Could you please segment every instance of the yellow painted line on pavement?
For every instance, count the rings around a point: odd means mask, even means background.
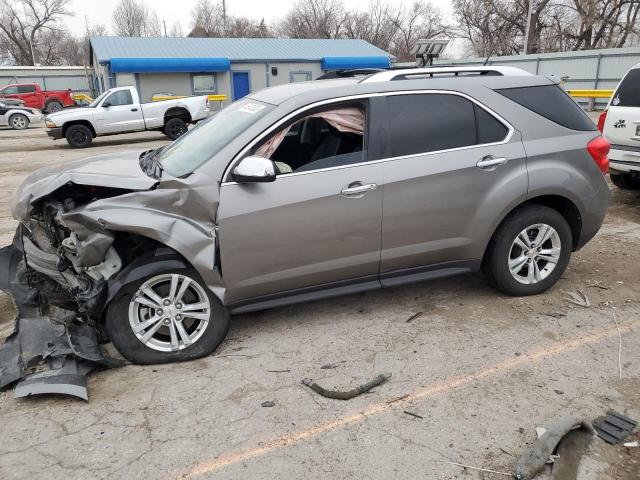
[[[619,333],[616,327],[596,329],[583,336],[575,337],[565,341],[556,342],[546,347],[540,347],[518,357],[510,358],[504,361],[469,374],[456,377],[444,381],[431,384],[409,393],[405,396],[400,396],[398,401],[389,400],[371,405],[361,411],[353,413],[339,419],[318,425],[310,429],[288,434],[267,442],[260,446],[243,450],[224,453],[209,461],[205,461],[197,464],[190,469],[176,473],[172,478],[193,478],[219,470],[225,467],[265,455],[272,451],[293,445],[327,432],[361,422],[370,417],[384,412],[399,405],[418,400],[462,387],[470,383],[520,367],[532,362],[536,362],[574,350],[582,346],[599,342]],[[640,327],[640,322],[635,322],[629,325],[620,327],[620,333],[630,332],[635,327]]]

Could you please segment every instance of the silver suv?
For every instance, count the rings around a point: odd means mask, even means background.
[[[16,297],[19,308],[45,310],[53,305],[77,312],[76,319],[97,326],[131,362],[150,363],[191,359],[211,353],[225,336],[231,314],[482,270],[491,284],[508,295],[533,295],[549,289],[564,272],[572,253],[592,238],[600,228],[610,198],[605,175],[609,145],[583,111],[551,80],[509,67],[394,70],[361,77],[300,83],[263,90],[233,104],[166,147],[151,151],[101,156],[34,173],[18,192],[12,214],[21,222],[13,246],[3,249],[2,264],[7,276],[0,285]]]

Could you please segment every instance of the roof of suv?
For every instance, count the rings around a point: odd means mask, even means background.
[[[511,67],[456,67],[446,68],[393,70],[360,77],[318,80],[277,86],[261,90],[251,94],[249,98],[275,105],[279,105],[290,100],[300,101],[299,97],[303,96],[311,102],[346,96],[382,92],[432,89],[437,90],[458,90],[463,91],[471,85],[481,84],[489,88],[508,88],[554,84],[552,80],[546,77],[532,75],[522,70]]]

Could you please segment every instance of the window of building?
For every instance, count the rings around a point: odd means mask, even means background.
[[[418,95],[401,95],[388,97],[389,115],[389,122],[391,130],[392,155],[396,157],[430,152],[468,146],[476,144],[476,126],[474,110],[474,104],[467,99],[457,95],[443,94],[420,94]]]
[[[113,93],[103,102],[103,106],[108,103],[110,107],[111,106],[118,106],[129,105],[133,104],[133,100],[131,94],[129,90],[120,90]]]
[[[195,74],[192,76],[193,92],[195,94],[207,94],[216,92],[216,83],[215,74]]]
[[[305,71],[301,71],[297,72],[291,72],[290,75],[290,83],[302,82],[311,80],[311,72]]]

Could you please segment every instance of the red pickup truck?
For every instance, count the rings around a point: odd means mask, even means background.
[[[41,89],[38,83],[27,83],[23,84],[13,84],[0,88],[0,98],[11,98],[23,100],[26,107],[35,108],[50,113],[56,112],[61,110],[65,107],[74,106],[76,101],[73,98],[71,89],[67,90],[46,91]]]

